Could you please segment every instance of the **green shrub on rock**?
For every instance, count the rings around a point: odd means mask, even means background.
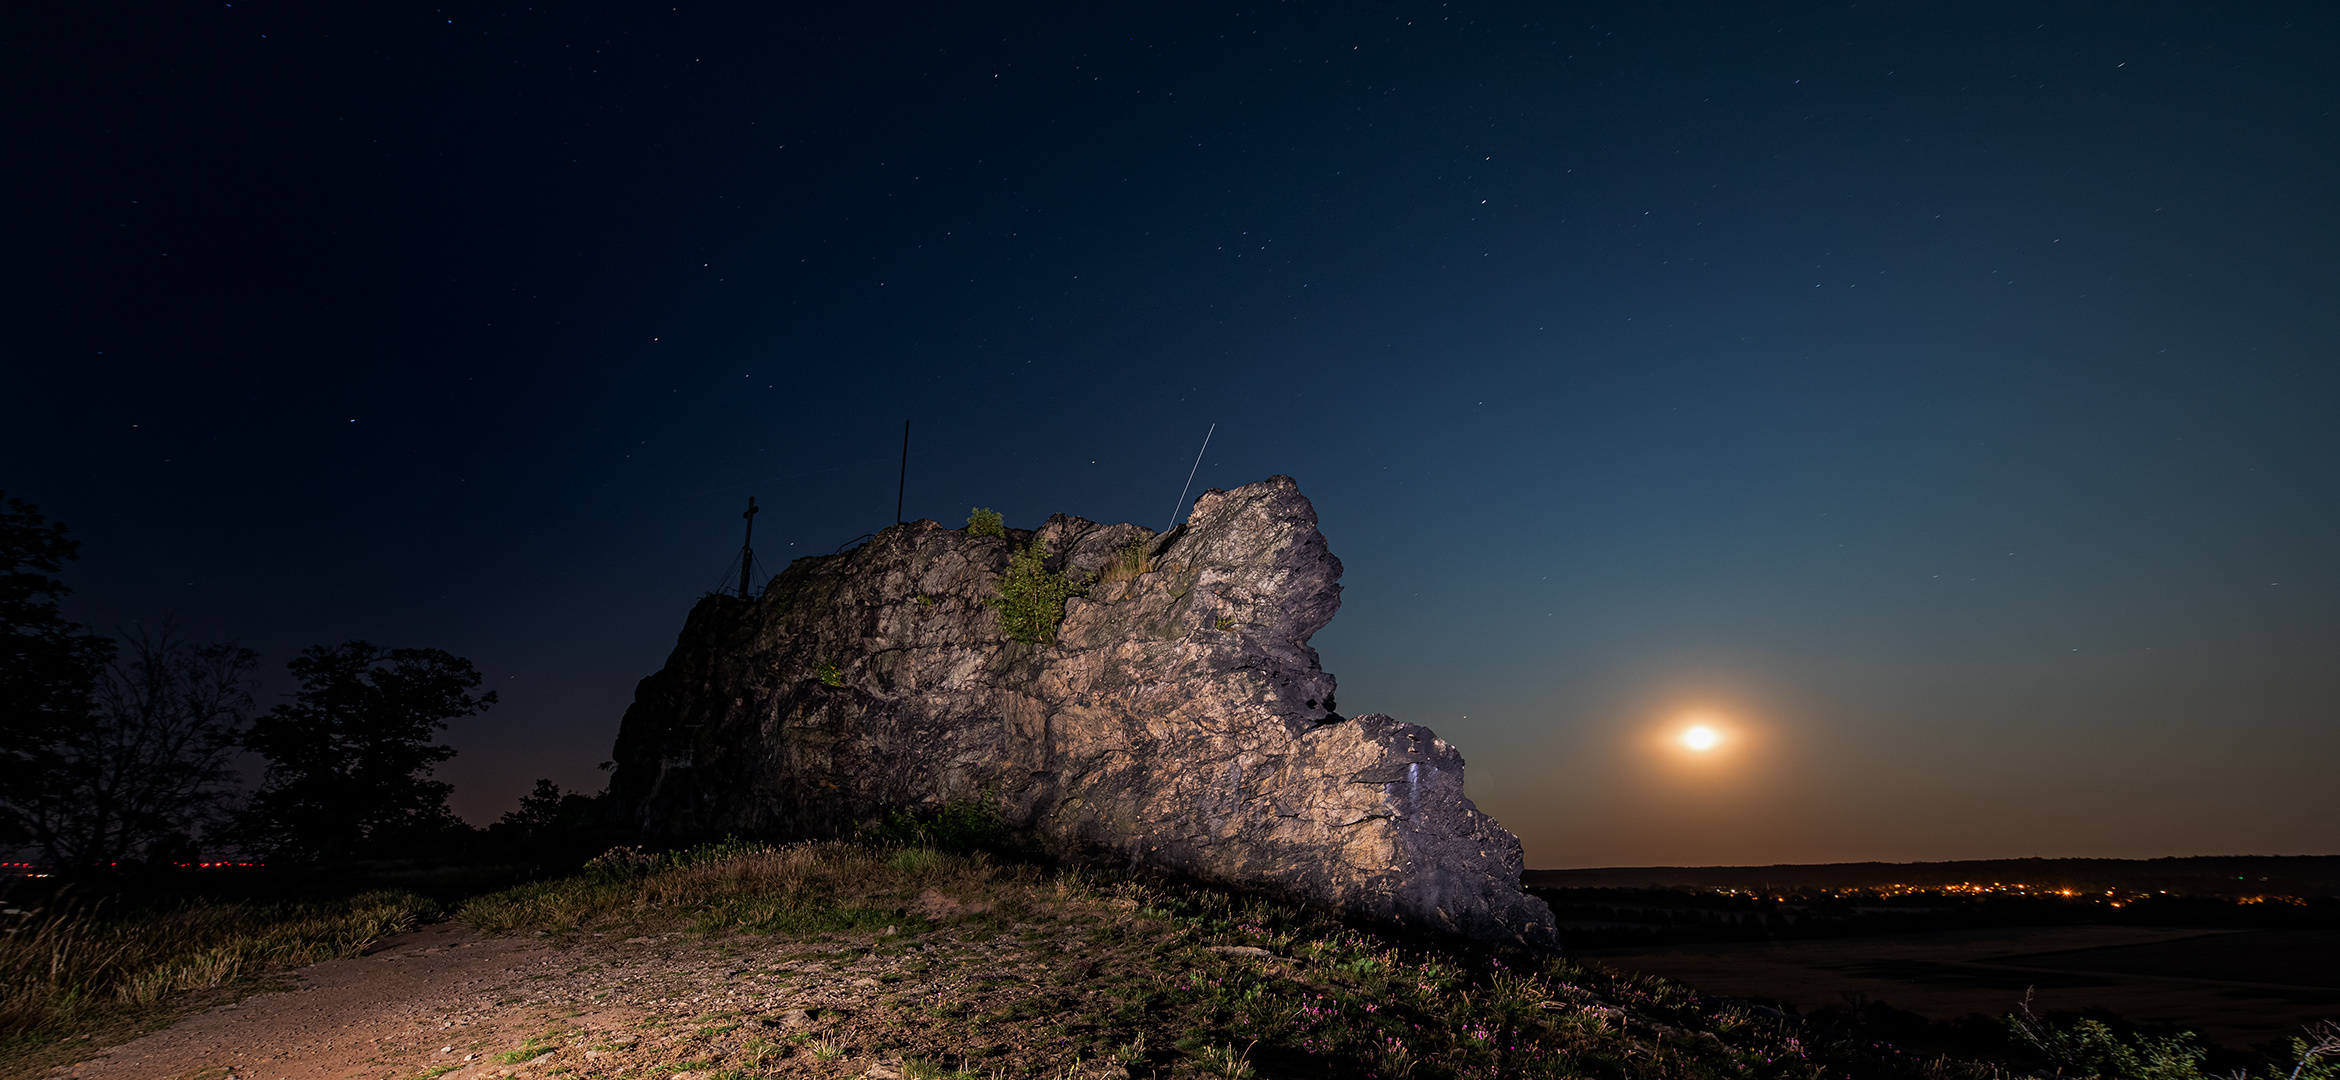
[[[1013,553],[998,595],[988,602],[1000,611],[1003,629],[1015,640],[1031,643],[1045,643],[1053,640],[1064,617],[1064,605],[1068,598],[1087,594],[1087,584],[1076,582],[1065,573],[1050,573],[1044,569],[1049,547],[1044,539],[1034,538],[1031,543]]]
[[[996,804],[996,797],[988,791],[980,798],[948,800],[939,810],[924,814],[905,808],[895,808],[878,821],[860,827],[855,839],[876,846],[956,853],[1012,851],[1015,840]]]
[[[988,508],[976,507],[971,509],[966,529],[970,537],[1001,536],[1005,534],[1003,516],[997,512]]]

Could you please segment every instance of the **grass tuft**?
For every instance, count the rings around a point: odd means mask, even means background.
[[[355,955],[373,941],[411,929],[436,912],[436,905],[421,896],[400,892],[373,892],[338,901],[280,904],[200,903],[162,910],[121,907],[36,914],[0,940],[0,1054],[50,1042],[66,1030],[150,1009],[172,995],[246,982],[275,971]]]
[[[1153,540],[1149,537],[1142,537],[1117,550],[1112,560],[1101,567],[1095,579],[1099,585],[1133,580],[1156,569],[1151,553]]]
[[[881,850],[854,844],[807,844],[773,847],[731,841],[670,856],[660,869],[622,880],[589,875],[527,884],[472,900],[457,916],[480,930],[497,933],[543,930],[564,935],[585,931],[632,931],[666,927],[680,921],[702,936],[741,931],[805,938],[832,933],[923,932],[928,922],[902,903],[916,895],[868,895],[872,881],[941,882],[981,872],[986,860],[926,849]]]

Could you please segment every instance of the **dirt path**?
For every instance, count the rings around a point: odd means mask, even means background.
[[[1090,981],[1100,971],[1131,963],[1151,942],[1125,941],[1103,947],[1076,929],[1019,924],[1016,939],[938,935],[925,944],[881,950],[862,937],[807,942],[746,935],[711,939],[674,933],[620,940],[600,936],[558,945],[533,937],[495,937],[448,923],[383,941],[365,956],[290,972],[291,992],[258,994],[196,1015],[48,1074],[54,1080],[514,1080],[654,1077],[711,1080],[724,1073],[886,1080],[903,1076],[908,1058],[980,1063],[978,1075],[1044,1075],[1054,1080],[1128,1077],[1129,1072],[1073,1045],[1075,1036],[1099,1032],[1109,998]]]
[[[96,1080],[203,1080],[419,1076],[447,1063],[488,1060],[486,1050],[520,1042],[527,1028],[544,1026],[548,995],[574,958],[531,939],[487,937],[451,924],[387,939],[361,958],[323,963],[290,974],[291,992],[262,994],[201,1013],[52,1074]],[[571,1024],[624,1024],[636,1018],[639,1011],[620,1008],[571,1017]]]

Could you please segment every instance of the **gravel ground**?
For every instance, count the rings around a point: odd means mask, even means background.
[[[293,989],[214,1008],[49,1075],[94,1080],[267,1080],[318,1078],[485,1080],[563,1077],[725,1080],[749,1075],[895,1078],[917,1073],[984,1077],[1121,1078],[1133,1073],[1112,1062],[1116,1042],[1144,1029],[1112,991],[1160,969],[1158,924],[1102,909],[1000,932],[938,933],[907,940],[884,934],[828,935],[814,942],[748,934],[706,938],[676,932],[622,939],[489,936],[449,923],[386,940],[359,958],[319,964],[288,975]]]

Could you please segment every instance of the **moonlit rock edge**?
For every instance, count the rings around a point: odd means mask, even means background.
[[[754,600],[709,595],[694,608],[664,669],[641,681],[617,737],[612,793],[650,840],[669,843],[730,834],[778,839],[845,836],[894,807],[937,807],[951,799],[988,799],[1046,850],[1069,861],[1153,867],[1216,883],[1505,944],[1557,948],[1552,912],[1520,888],[1521,844],[1464,796],[1462,755],[1427,729],[1377,714],[1345,718],[1334,712],[1334,683],[1307,642],[1339,609],[1341,563],[1329,552],[1311,505],[1288,476],[1200,496],[1187,523],[1166,535],[1057,514],[1035,531],[977,538],[926,520],[891,527],[852,553],[796,560]],[[1157,569],[1071,600],[1056,642],[1038,645],[1008,640],[991,605],[1012,549],[1038,537],[1050,543],[1050,567],[1093,576],[1133,543],[1147,544]]]

